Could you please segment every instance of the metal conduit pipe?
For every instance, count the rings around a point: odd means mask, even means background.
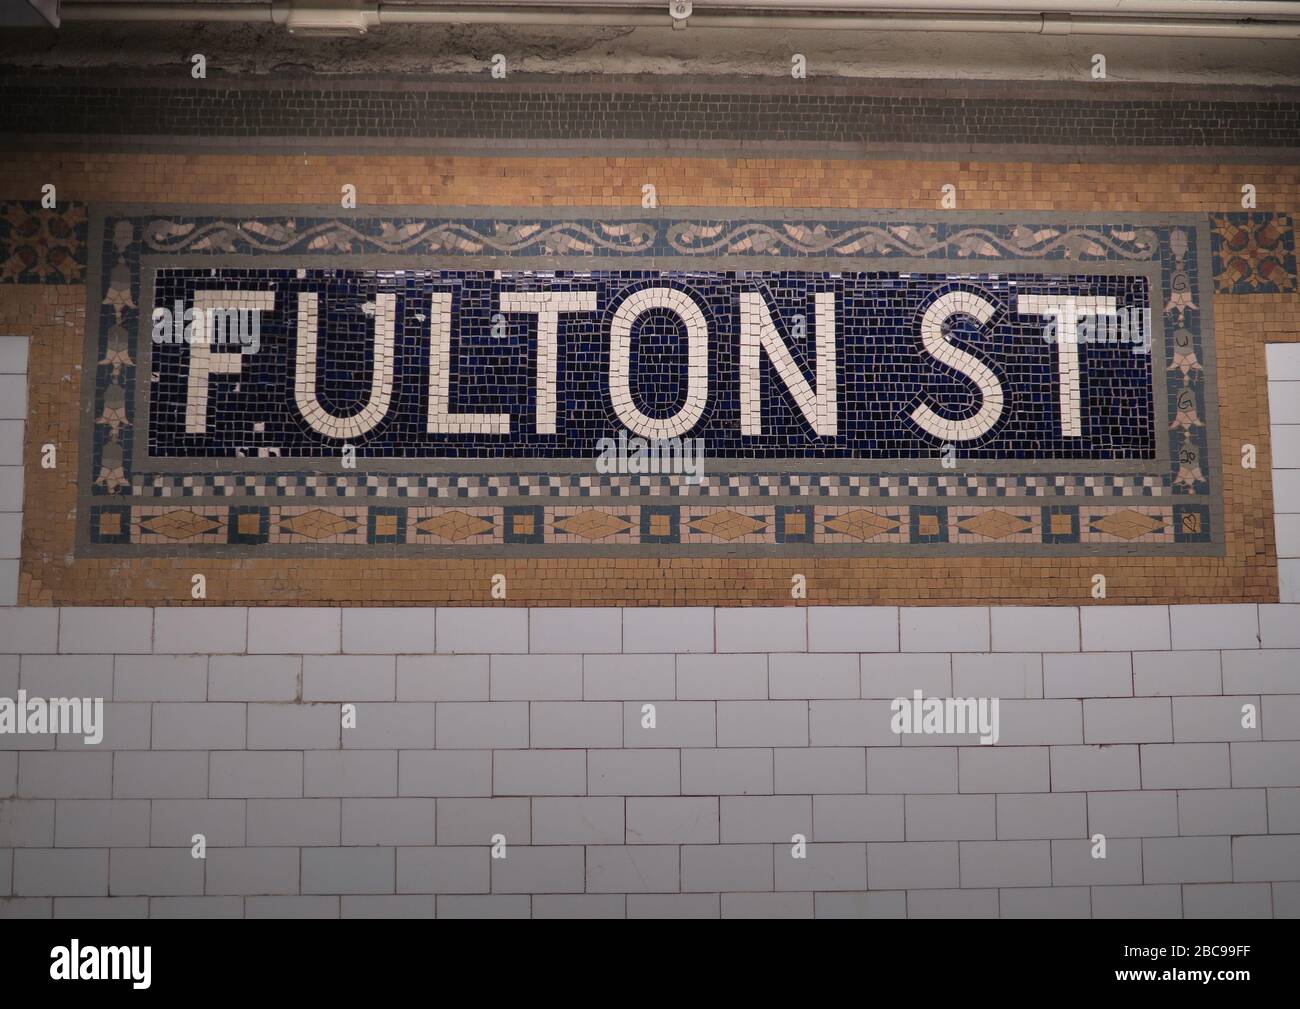
[[[846,12],[907,12],[914,11],[997,14],[1005,13],[1032,14],[1052,13],[1139,16],[1168,15],[1182,17],[1269,18],[1300,19],[1296,3],[1291,0],[700,0],[697,6],[705,8],[792,10],[820,10]],[[482,6],[514,8],[535,6],[571,8],[585,5],[567,0],[487,0]],[[586,6],[655,9],[660,5],[644,0],[588,0]]]
[[[697,27],[808,30],[928,31],[1300,40],[1300,17],[1294,4],[1192,0],[1177,4],[1161,0],[1075,0],[1067,5],[1056,0],[1011,0],[1001,9],[1014,8],[1018,13],[1003,14],[988,12],[989,4],[962,0],[898,0],[888,3],[865,0],[707,0],[689,16],[689,25]],[[245,3],[129,3],[64,0],[61,11],[63,21],[114,22],[276,23],[289,27],[341,18],[340,25],[362,34],[369,27],[399,24],[617,26],[664,27],[673,23],[666,1],[660,8],[639,0],[604,0],[589,7],[538,0],[521,3],[435,4],[329,4],[316,0]],[[1254,20],[1285,13],[1292,15],[1284,20]],[[1092,13],[1101,10],[1113,12],[1109,16]],[[1177,9],[1182,16],[1163,16]]]

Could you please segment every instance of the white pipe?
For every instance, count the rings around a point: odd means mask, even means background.
[[[690,27],[846,31],[922,31],[987,33],[1112,35],[1284,39],[1300,39],[1300,22],[1281,24],[1236,23],[1192,20],[1071,18],[1062,16],[1012,16],[1002,17],[956,14],[947,17],[881,13],[788,15],[734,12],[730,13],[693,13],[689,20]],[[398,7],[382,5],[379,10],[379,24],[486,24],[667,26],[667,15],[587,11],[503,11],[473,7],[429,9],[407,5]]]
[[[842,12],[896,12],[918,11],[985,14],[1018,13],[1116,14],[1125,16],[1166,15],[1195,18],[1220,16],[1231,19],[1266,18],[1296,19],[1300,14],[1295,0],[695,0],[696,10],[719,8],[739,9],[822,10]],[[649,0],[494,0],[483,0],[477,6],[513,9],[536,6],[569,8],[585,6],[652,8],[662,6]]]
[[[1292,4],[1190,0],[1180,5],[1164,0],[1076,0],[1068,4],[1055,0],[1007,0],[1003,8],[1024,11],[1007,15],[974,13],[991,5],[985,0],[816,0],[701,0],[688,22],[694,27],[853,31],[909,31],[1183,37],[1287,40],[1300,39],[1300,21]],[[665,1],[662,8],[642,0],[601,0],[590,9],[571,2],[561,11],[547,4],[564,0],[528,0],[524,4],[490,2],[471,5],[365,4],[360,7],[375,24],[471,24],[665,27],[671,23]],[[82,2],[65,0],[61,10],[63,21],[285,23],[290,8],[311,9],[311,2],[295,5],[283,1],[252,3],[183,3]],[[1247,8],[1286,8],[1294,17],[1279,21],[1224,20],[1244,14]],[[1175,8],[1184,13],[1193,6],[1204,18],[1162,17],[1155,8]],[[1074,12],[1104,7],[1123,11],[1124,17],[1104,17]],[[776,13],[799,5],[809,13]],[[1048,9],[1069,7],[1071,14]]]
[[[1039,32],[1041,25],[1040,17],[1001,18],[960,15],[949,17],[927,17],[899,14],[835,15],[787,15],[738,13],[693,13],[689,20],[691,27],[790,28],[820,28],[828,30],[917,30],[922,31]],[[380,7],[380,24],[510,24],[634,24],[664,27],[672,23],[666,12],[654,14],[629,14],[610,11],[560,12],[511,12],[471,7],[432,10],[405,5]]]
[[[273,22],[272,4],[266,2],[244,3],[159,3],[79,2],[64,0],[61,6],[62,21],[105,22],[118,21],[141,22],[223,22],[240,23]]]
[[[923,31],[1062,35],[1066,34],[1085,35],[1300,40],[1300,22],[1245,24],[1211,21],[1147,19],[1089,19],[1065,17],[1005,18],[952,17],[933,18],[879,15],[810,17],[691,15],[690,26],[701,27],[815,29],[841,31]]]

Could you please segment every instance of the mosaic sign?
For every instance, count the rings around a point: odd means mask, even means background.
[[[615,217],[582,210],[544,218],[480,211],[359,216],[109,208],[91,214],[88,355],[96,380],[88,386],[80,550],[92,553],[161,553],[190,548],[256,553],[381,549],[465,556],[499,553],[836,554],[1222,552],[1212,332],[1208,321],[1210,222],[1194,219],[1008,221],[953,214],[937,219],[839,213],[780,220],[721,218],[707,211]]]
[[[344,443],[366,458],[594,457],[602,440],[625,432],[645,438],[697,437],[707,458],[798,457],[905,459],[928,456],[949,443],[965,458],[1151,459],[1155,452],[1149,310],[1145,277],[778,272],[588,271],[172,270],[157,271],[149,412],[149,456],[337,458]],[[1078,323],[1095,317],[1098,331],[1080,356]],[[239,335],[238,353],[223,352],[212,343]],[[183,340],[170,319],[191,315]],[[203,304],[229,306],[203,322]],[[225,311],[239,329],[224,332]]]

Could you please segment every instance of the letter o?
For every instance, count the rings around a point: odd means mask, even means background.
[[[610,369],[609,380],[612,403],[619,418],[629,430],[642,437],[662,439],[681,436],[692,429],[702,416],[707,402],[709,388],[708,363],[708,324],[698,303],[686,293],[673,288],[653,287],[635,291],[619,305],[611,324]],[[667,418],[651,418],[637,407],[631,393],[630,356],[633,323],[642,315],[653,308],[667,308],[681,319],[687,329],[687,384],[685,402],[677,414]]]

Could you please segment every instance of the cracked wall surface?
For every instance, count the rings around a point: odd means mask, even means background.
[[[237,74],[485,74],[493,54],[505,54],[512,73],[789,76],[791,55],[799,52],[807,56],[809,76],[938,79],[1089,80],[1094,53],[1106,54],[1108,78],[1114,82],[1166,81],[1193,84],[1276,85],[1300,83],[1300,43],[1271,41],[980,34],[974,38],[935,32],[871,32],[587,27],[383,25],[359,39],[331,40],[295,38],[273,25],[70,24],[57,31],[14,31],[0,41],[0,65],[45,69],[164,68],[185,65],[193,52],[205,53],[214,69]]]

